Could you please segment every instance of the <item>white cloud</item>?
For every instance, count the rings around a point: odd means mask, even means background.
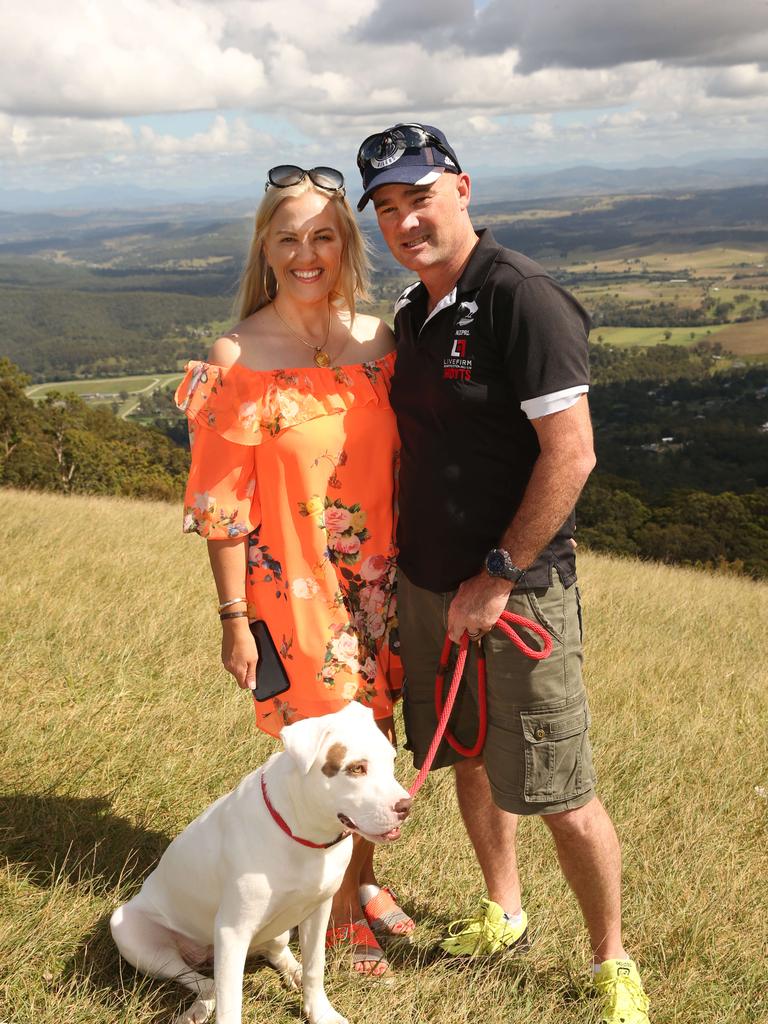
[[[650,148],[721,148],[724,124],[736,126],[724,136],[752,147],[767,135],[768,103],[768,4],[761,0],[732,0],[726,8],[712,0],[648,0],[640,7],[601,0],[492,0],[476,12],[470,0],[323,0],[81,0],[0,0],[5,31],[0,39],[0,159],[4,170],[83,160],[107,169],[118,163],[128,172],[203,168],[229,157],[244,173],[260,173],[267,158],[314,159],[349,167],[361,138],[398,120],[421,120],[442,126],[456,147],[480,163],[507,165],[522,152],[563,162],[572,148],[574,160],[611,156],[614,139],[644,155]],[[178,128],[184,112],[194,123],[193,131]],[[151,124],[130,125],[125,119],[151,116]],[[172,127],[163,123],[163,114],[176,114]]]
[[[108,153],[117,155],[134,150],[135,146],[132,131],[126,123],[118,119],[80,120],[76,118],[16,118],[0,113],[0,158],[21,163],[28,163],[60,159],[65,160]]]
[[[530,135],[537,140],[547,141],[553,138],[555,133],[550,115],[539,115],[533,118],[530,131]]]
[[[188,137],[182,138],[169,134],[158,133],[148,126],[140,126],[136,148],[163,156],[182,156],[211,154],[226,155],[237,153],[246,153],[252,150],[258,145],[269,145],[273,141],[267,136],[260,136],[240,117],[230,124],[223,116],[217,115],[207,131],[196,133]]]
[[[92,117],[234,107],[265,98],[266,80],[262,62],[257,56],[221,43],[225,22],[218,5],[189,0],[115,0],[110,4],[71,0],[66,3],[31,0],[27,3],[3,0],[3,6],[10,9],[3,19],[5,29],[0,39],[0,109],[17,114]]]
[[[727,97],[741,99],[747,97],[768,97],[768,69],[762,71],[757,64],[746,64],[723,69],[710,80],[707,87],[707,95],[714,97]]]

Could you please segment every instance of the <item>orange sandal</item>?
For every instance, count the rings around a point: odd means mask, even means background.
[[[363,906],[366,919],[374,935],[379,939],[409,943],[413,942],[412,934],[415,928],[415,922],[400,907],[392,890],[387,887],[380,887],[379,892]]]
[[[343,943],[349,942],[352,948],[352,961],[353,967],[358,964],[369,962],[374,965],[368,969],[354,972],[377,980],[390,981],[392,973],[383,951],[372,930],[365,921],[361,920],[340,926],[331,926],[327,928],[325,944],[326,949],[337,947]],[[378,968],[383,964],[383,970]]]

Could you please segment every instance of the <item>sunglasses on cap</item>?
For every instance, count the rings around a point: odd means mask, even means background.
[[[265,186],[265,191],[271,186],[279,188],[283,188],[298,184],[307,176],[315,186],[331,191],[340,191],[344,195],[344,178],[341,172],[331,167],[321,166],[306,170],[296,165],[278,165],[268,170],[268,180]]]
[[[407,149],[423,149],[432,147],[451,159],[457,172],[462,173],[454,152],[443,141],[419,124],[400,124],[389,129],[370,136],[364,140],[359,149],[357,157],[357,165],[361,172],[365,170],[365,165],[373,160],[381,161],[393,157],[396,153],[400,153]]]

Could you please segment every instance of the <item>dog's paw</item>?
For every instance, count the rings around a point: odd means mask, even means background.
[[[301,965],[297,963],[294,969],[281,972],[281,976],[284,986],[290,991],[300,991],[302,986],[302,969]]]
[[[173,1024],[204,1024],[212,1017],[215,1003],[213,999],[198,999],[187,1011],[181,1014],[174,1019]]]
[[[333,1009],[330,1014],[325,1016],[315,1024],[349,1024],[348,1020]]]
[[[307,1016],[310,1024],[349,1024],[346,1018],[341,1015],[329,1004],[318,1013],[314,1014],[307,1010]]]

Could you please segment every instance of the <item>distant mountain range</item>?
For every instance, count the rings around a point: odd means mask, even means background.
[[[631,194],[686,189],[712,189],[768,183],[768,157],[744,157],[736,158],[711,159],[687,165],[670,165],[633,168],[609,168],[582,164],[559,170],[515,172],[505,175],[477,173],[474,177],[475,200],[479,203],[580,195]],[[230,215],[233,205],[245,214],[255,206],[263,187],[260,182],[231,188],[226,194],[209,189],[149,189],[128,185],[105,185],[82,186],[53,192],[43,192],[24,189],[0,189],[0,213],[15,214],[97,210],[157,210],[190,205],[203,206],[220,214],[225,208]],[[359,188],[349,186],[350,200],[357,201]],[[356,176],[349,176],[348,181],[357,181]]]
[[[579,165],[562,170],[480,178],[474,182],[475,199],[481,202],[491,202],[572,196],[656,193],[662,191],[689,189],[695,190],[716,189],[768,183],[768,157],[712,160],[685,166],[657,166],[634,168],[605,168],[597,166]]]

